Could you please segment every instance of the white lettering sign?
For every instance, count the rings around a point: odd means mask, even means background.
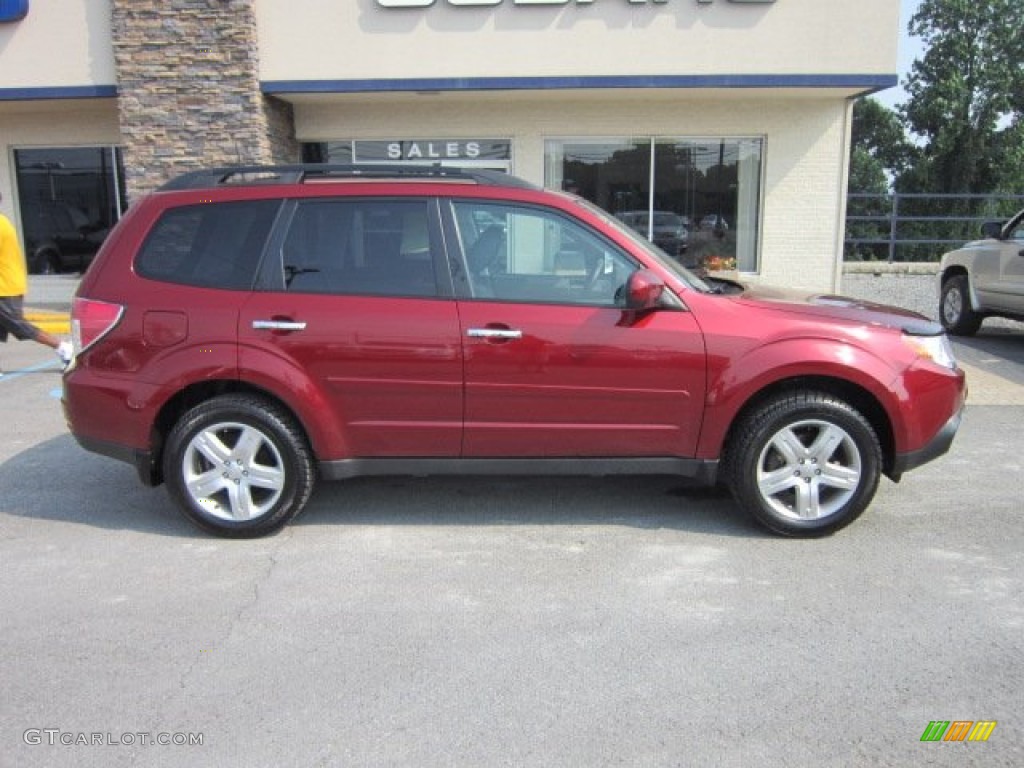
[[[408,159],[412,160],[427,159],[454,159],[465,158],[474,159],[479,157],[480,151],[478,142],[466,142],[464,145],[454,141],[442,142],[407,142],[403,150],[403,143],[399,142],[388,143],[388,158],[393,160]]]
[[[510,159],[511,145],[510,141],[501,139],[492,140],[488,139],[408,139],[380,141],[373,140],[353,142],[354,158],[357,162],[466,160],[489,159],[506,160]]]

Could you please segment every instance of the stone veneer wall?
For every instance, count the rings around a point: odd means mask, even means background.
[[[192,169],[228,164],[259,164],[297,162],[299,155],[291,106],[259,92],[257,27],[252,0],[112,0],[112,21],[119,96],[119,114],[129,198],[134,199],[178,174]]]

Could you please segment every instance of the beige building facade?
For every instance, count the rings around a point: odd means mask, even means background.
[[[573,190],[597,203],[689,265],[736,269],[747,279],[823,291],[839,288],[852,99],[896,84],[898,0],[647,0],[181,0],[171,3],[112,0],[22,0],[23,14],[0,23],[0,206],[20,224],[30,262],[57,218],[70,219],[95,242],[131,200],[185,169],[218,164],[290,162],[431,163],[496,168],[546,186]]]

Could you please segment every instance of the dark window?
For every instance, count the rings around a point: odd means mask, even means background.
[[[434,296],[438,292],[430,243],[428,206],[426,200],[316,200],[299,202],[284,243],[283,254],[284,281],[288,290],[295,292],[411,296]]]
[[[123,167],[119,150],[112,147],[14,149],[14,163],[28,268],[34,273],[67,269],[83,270],[90,262],[124,209]]]
[[[145,278],[197,286],[230,289],[249,289],[252,285],[280,200],[263,200],[181,207],[165,212],[147,239],[136,261],[136,271]]]

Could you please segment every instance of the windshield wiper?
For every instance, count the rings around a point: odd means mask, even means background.
[[[293,265],[285,265],[284,269],[286,280],[286,286],[289,287],[296,276],[308,273],[318,273],[321,271],[317,268],[310,268],[300,267]]]

